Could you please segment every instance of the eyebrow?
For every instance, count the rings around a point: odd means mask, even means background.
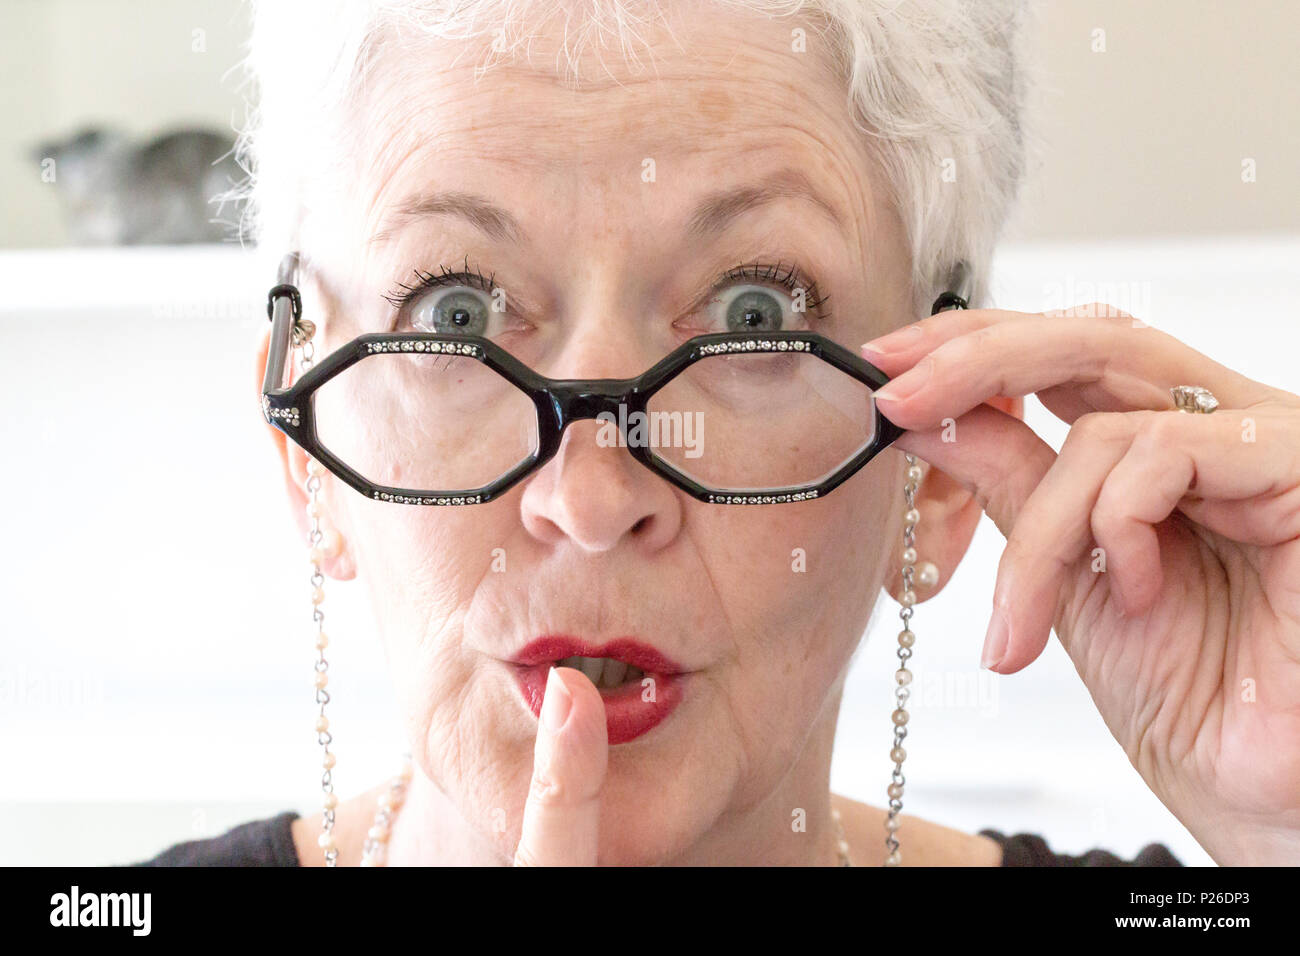
[[[786,168],[767,176],[758,183],[714,192],[698,203],[688,220],[688,234],[698,238],[719,234],[745,213],[772,202],[785,199],[805,200],[818,207],[836,227],[842,228],[844,223],[836,208],[822,196],[804,173],[796,168]],[[408,222],[432,216],[449,216],[464,219],[494,241],[519,243],[525,235],[518,221],[506,210],[482,196],[459,191],[442,191],[417,195],[402,202],[387,217],[384,227],[371,238],[374,243],[389,241],[398,228]]]
[[[509,212],[481,196],[459,191],[443,191],[413,197],[401,202],[389,215],[384,226],[370,241],[377,243],[389,240],[399,227],[410,221],[437,215],[459,217],[476,227],[494,241],[518,243],[524,235],[518,222]]]
[[[703,199],[689,219],[688,233],[699,238],[720,233],[742,214],[766,204],[783,199],[798,199],[810,202],[822,210],[837,228],[843,228],[844,223],[834,206],[823,197],[804,173],[796,168],[785,168],[768,176],[756,184],[716,192]]]

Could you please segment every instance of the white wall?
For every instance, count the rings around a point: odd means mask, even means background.
[[[0,557],[0,863],[103,863],[141,858],[168,843],[290,807],[315,807],[317,770],[311,661],[314,657],[305,554],[285,505],[257,401],[251,355],[270,281],[251,254],[230,248],[0,253],[0,434],[4,548]],[[986,518],[968,558],[944,593],[916,610],[918,686],[908,746],[908,811],[970,830],[988,826],[1044,833],[1061,852],[1103,846],[1129,855],[1150,839],[1166,842],[1188,863],[1208,860],[1130,768],[1054,639],[1041,661],[1011,678],[981,673],[978,660],[1002,538]],[[1300,393],[1295,285],[1300,237],[1280,241],[1009,246],[999,261],[995,287],[1000,305],[1030,310],[1092,300],[1087,283],[1110,285],[1108,298],[1246,375]],[[329,582],[327,604],[339,792],[356,793],[392,771],[401,747],[365,599],[352,583]],[[850,677],[832,779],[841,792],[879,805],[887,780],[896,605],[885,596]],[[1057,448],[1066,428],[1031,400],[1029,422]],[[953,681],[974,683],[976,697],[934,692]]]
[[[1300,228],[1300,130],[1300,62],[1293,49],[1300,30],[1300,5],[1290,0],[1036,0],[1039,15],[1035,42],[1043,73],[1038,90],[1041,128],[1046,144],[1041,168],[1035,170],[1010,235],[1014,238],[1104,238],[1113,236],[1293,232]],[[1242,161],[1254,160],[1255,181],[1242,182]],[[1104,41],[1104,51],[1094,52],[1095,37]]]

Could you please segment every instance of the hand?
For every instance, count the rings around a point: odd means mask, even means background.
[[[605,776],[609,750],[604,706],[597,688],[582,672],[569,668],[552,668],[549,673],[538,726],[532,781],[525,807],[521,835],[514,859],[515,866],[595,866],[597,859],[601,790]]]
[[[999,566],[984,664],[1002,675],[1017,672],[1039,657],[1053,627],[1104,719],[1147,784],[1219,863],[1300,863],[1300,396],[1253,381],[1128,315],[1111,309],[1105,319],[983,310],[939,313],[876,341],[891,348],[887,355],[863,348],[867,358],[893,378],[900,400],[879,395],[880,412],[908,431],[895,444],[946,472],[969,490],[1008,540]],[[1020,420],[981,402],[1030,394],[1072,427],[1058,455]],[[1204,385],[1221,403],[1211,415],[1174,412],[1170,385]],[[943,419],[955,419],[955,440],[944,441]]]

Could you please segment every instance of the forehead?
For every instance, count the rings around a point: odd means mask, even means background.
[[[866,145],[849,118],[846,88],[820,35],[795,21],[733,15],[720,9],[648,40],[637,67],[629,66],[617,49],[594,49],[583,55],[575,82],[557,65],[564,53],[555,43],[533,42],[526,62],[498,63],[476,76],[481,45],[438,40],[407,42],[384,49],[360,111],[361,145],[354,196],[367,238],[387,234],[393,210],[428,186],[505,196],[524,222],[542,223],[560,214],[572,225],[591,226],[614,211],[661,217],[727,182],[756,180],[791,168],[799,170],[844,223],[869,218]]]

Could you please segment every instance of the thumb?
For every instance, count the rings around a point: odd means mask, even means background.
[[[573,668],[550,668],[538,725],[532,781],[524,812],[521,837],[514,860],[515,866],[595,866],[599,828],[600,794],[606,772],[608,756],[608,739],[604,706],[598,691],[588,677]]]

